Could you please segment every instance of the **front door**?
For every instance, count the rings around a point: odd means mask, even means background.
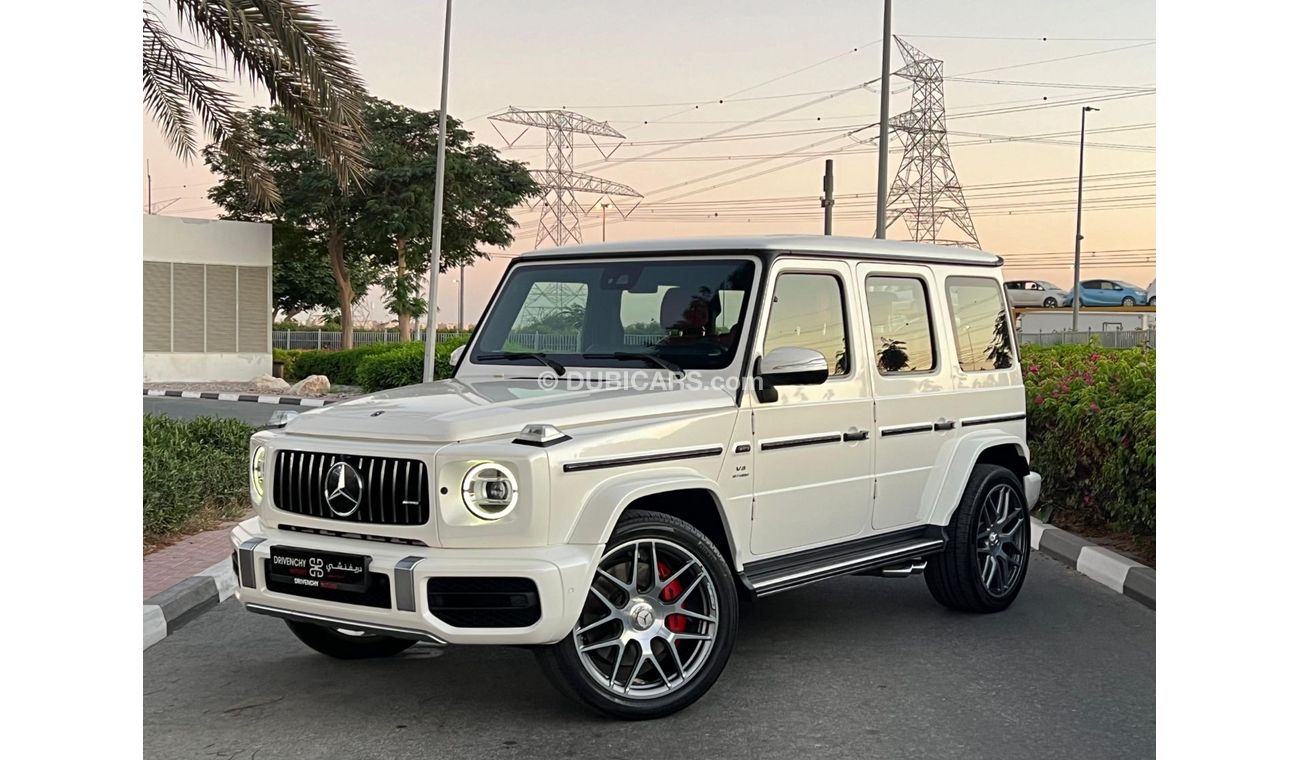
[[[869,529],[871,502],[873,412],[857,330],[860,318],[849,266],[842,262],[790,259],[777,261],[769,303],[760,318],[759,357],[779,347],[795,346],[816,350],[825,355],[831,376],[824,384],[779,387],[777,400],[762,403],[752,388],[746,392],[752,413],[755,481],[751,551],[760,556],[855,537]]]

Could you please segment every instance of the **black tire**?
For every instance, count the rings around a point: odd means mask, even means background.
[[[1147,302],[1147,305],[1151,307],[1155,307],[1156,305],[1156,298],[1154,297],[1150,297]]]
[[[1121,305],[1127,307],[1135,306],[1137,301],[1132,297],[1124,297],[1122,300]]]
[[[640,720],[664,717],[684,709],[705,694],[721,674],[733,649],[737,630],[738,598],[731,567],[711,541],[695,527],[676,517],[656,512],[629,510],[621,518],[606,546],[601,562],[630,542],[651,539],[670,542],[688,551],[699,563],[701,574],[706,574],[711,582],[716,606],[715,636],[709,649],[687,679],[662,696],[639,698],[617,695],[605,685],[597,683],[578,653],[576,632],[588,618],[592,602],[591,593],[575,631],[557,643],[533,650],[547,679],[562,693],[588,708],[612,717],[627,720]],[[638,659],[637,670],[629,673],[625,681],[631,685],[642,664]],[[629,644],[618,648],[620,661]],[[621,672],[616,661],[613,670],[615,677]],[[637,591],[638,596],[645,597],[648,592]],[[595,614],[603,614],[597,605]],[[686,600],[689,591],[680,598]],[[685,671],[675,673],[679,678]]]
[[[930,560],[925,571],[926,583],[934,599],[944,606],[957,611],[980,613],[998,612],[1010,606],[1022,588],[1028,568],[1030,521],[1021,480],[1005,467],[978,463],[973,469],[961,501],[948,526],[948,543],[943,552]],[[1015,529],[1019,560],[1013,578],[1003,588],[996,586],[991,591],[983,577],[982,543],[979,537],[981,515],[990,496],[1003,494],[1004,487],[1010,487],[1008,533]],[[1014,528],[1010,525],[1018,519],[1020,523]]]
[[[1056,308],[1058,304],[1057,300],[1052,297],[1047,297],[1043,303],[1043,308]]]
[[[418,642],[412,639],[404,639],[371,634],[359,635],[344,633],[336,629],[320,625],[289,621],[285,622],[297,638],[316,651],[334,658],[348,660],[379,658],[392,656],[401,653]]]

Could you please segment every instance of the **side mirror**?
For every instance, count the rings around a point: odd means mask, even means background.
[[[449,361],[453,369],[458,365],[464,353],[466,346],[462,344],[451,351],[449,355]]]
[[[763,402],[776,401],[776,386],[805,385],[817,385],[826,382],[829,376],[829,367],[823,354],[818,351],[801,347],[782,347],[773,350],[762,358],[756,374],[760,381],[759,400]]]

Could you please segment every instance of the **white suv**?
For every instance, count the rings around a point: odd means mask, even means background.
[[[232,531],[240,599],[250,611],[281,617],[305,644],[330,656],[356,658],[393,655],[416,643],[529,645],[558,689],[604,713],[626,719],[666,716],[698,699],[721,674],[736,641],[739,605],[757,598],[843,574],[901,576],[923,572],[932,595],[945,607],[970,612],[996,612],[1010,605],[1024,583],[1029,553],[1029,511],[1038,497],[1040,477],[1030,470],[1022,382],[997,256],[975,250],[843,237],[781,236],[588,245],[532,252],[513,261],[468,347],[456,356],[454,379],[384,392],[301,414],[251,440],[251,490],[258,514]]]

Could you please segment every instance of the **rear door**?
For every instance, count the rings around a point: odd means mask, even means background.
[[[859,263],[856,276],[865,288],[866,330],[871,348],[869,363],[876,410],[876,426],[872,436],[876,439],[876,485],[872,521],[873,532],[899,529],[922,522],[923,494],[942,445],[951,437],[960,411],[952,395],[952,378],[940,345],[949,333],[939,315],[938,284],[934,270],[925,266]]]

